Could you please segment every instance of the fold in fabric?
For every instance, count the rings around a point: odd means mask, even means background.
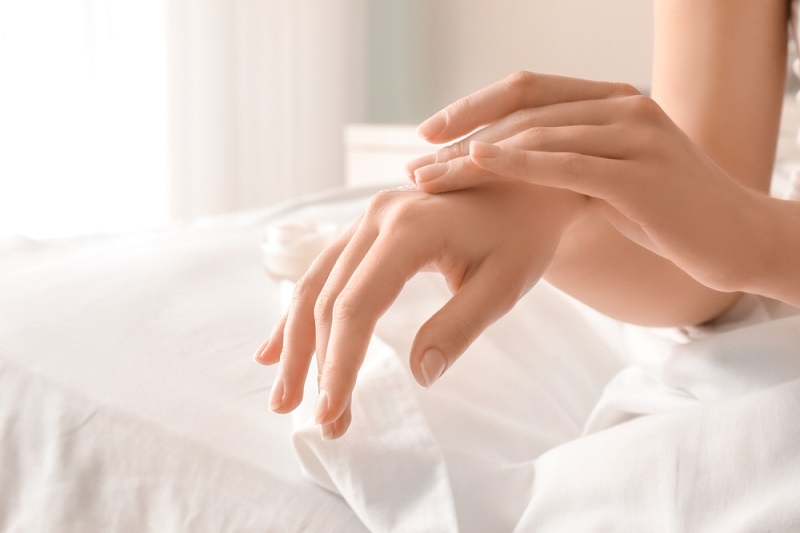
[[[293,440],[304,474],[317,484],[343,497],[366,526],[372,531],[456,531],[457,521],[444,458],[421,412],[408,374],[392,349],[373,336],[352,400],[353,419],[351,427],[341,439],[322,442],[319,426],[313,423],[313,411],[317,396],[315,372],[309,373],[302,405],[294,412],[295,428]]]
[[[661,531],[746,532],[800,530],[800,456],[797,452],[800,434],[800,379],[737,398],[710,404],[701,403],[672,412],[641,417],[555,448],[536,460],[534,494],[516,530],[520,532],[609,531],[622,532]]]
[[[511,312],[484,332],[431,389],[422,389],[408,371],[407,357],[417,328],[451,296],[441,276],[424,273],[413,278],[378,325],[352,399],[353,424],[340,440],[322,442],[319,427],[311,423],[316,396],[316,375],[308,380],[304,400],[295,419],[294,448],[307,478],[344,498],[371,531],[510,531],[519,519],[533,490],[533,460],[545,450],[579,436],[583,423],[602,392],[603,384],[621,368],[610,347],[619,344],[618,325],[543,283],[536,286]]]
[[[296,424],[295,447],[307,477],[343,497],[371,531],[530,531],[646,531],[720,531],[791,530],[800,528],[800,416],[800,317],[797,309],[749,296],[721,320],[707,327],[669,330],[623,327],[596,315],[546,284],[539,285],[510,314],[488,330],[431,391],[420,392],[401,357],[409,348],[397,339],[412,338],[418,323],[446,297],[432,281],[422,279],[384,318],[378,332],[386,332],[390,346],[374,338],[353,399],[353,428],[339,441],[323,442],[311,420],[316,383],[313,379]],[[603,383],[608,383],[592,410],[583,408]],[[616,376],[605,354],[611,347],[617,351]]]
[[[800,317],[796,308],[754,296],[745,296],[739,304],[714,325],[684,330],[684,338],[641,328],[633,336],[631,359],[639,364],[623,369],[609,384],[587,424],[588,436],[549,450],[535,461],[535,490],[516,531],[574,531],[605,530],[631,532],[650,530],[719,532],[800,531],[800,391]]]
[[[605,429],[639,416],[666,412],[696,404],[734,398],[800,378],[800,309],[755,295],[747,295],[723,317],[708,326],[685,328],[681,331],[629,327],[628,338],[629,366],[617,374],[606,387],[584,429],[585,434]]]

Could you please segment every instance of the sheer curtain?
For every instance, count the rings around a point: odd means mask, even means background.
[[[167,180],[166,64],[163,4],[156,0],[27,0],[0,2],[0,235],[21,233],[35,237],[61,236],[86,232],[130,229],[167,222]]]
[[[364,74],[364,0],[27,0],[0,2],[0,236],[17,233],[40,237],[141,228],[193,217],[269,204],[292,196],[342,183],[342,125],[362,117]]]
[[[318,189],[339,185],[343,182],[342,127],[345,122],[359,120],[363,114],[364,56],[364,0],[204,0],[178,0],[168,3],[171,146],[171,212],[175,218],[185,218],[262,205]]]

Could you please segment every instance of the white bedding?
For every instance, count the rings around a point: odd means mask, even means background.
[[[259,242],[268,222],[288,218],[342,222],[355,218],[369,193],[322,196],[288,209],[244,213],[148,233],[39,243],[22,239],[0,243],[0,528],[4,531],[337,531],[561,531],[787,531],[800,528],[800,363],[800,321],[792,308],[749,297],[716,326],[682,331],[655,331],[625,326],[597,314],[545,284],[538,285],[513,312],[494,325],[430,391],[419,388],[409,376],[405,358],[415,330],[447,297],[447,289],[436,275],[417,276],[380,323],[354,398],[354,425],[343,439],[323,443],[307,416],[314,399],[313,382],[303,406],[292,418],[271,414],[266,407],[275,369],[256,366],[249,358],[279,316],[279,291],[261,270]]]
[[[259,244],[267,221],[275,218],[272,210],[235,215],[143,234],[92,237],[41,243],[19,238],[0,244],[0,530],[13,532],[162,531],[362,531],[363,525],[342,500],[302,478],[291,444],[292,420],[270,413],[266,405],[275,370],[257,366],[250,358],[279,316],[278,292],[262,271]],[[350,219],[363,207],[363,193],[356,203],[319,201],[306,211]]]
[[[401,298],[376,332],[397,349],[374,343],[355,398],[353,429],[340,441],[322,442],[310,421],[314,399],[312,382],[303,411],[296,419],[298,451],[310,479],[341,493],[364,522],[374,531],[422,531],[454,508],[458,531],[742,531],[800,531],[800,319],[795,308],[749,295],[715,325],[679,330],[657,330],[620,325],[597,314],[542,283],[510,313],[488,331],[430,392],[417,388],[398,353],[407,353],[410,333],[428,315],[415,312],[421,307],[430,311],[447,296],[438,279],[422,277]],[[384,461],[363,461],[364,449],[389,449]],[[448,491],[430,473],[446,470]],[[413,490],[399,490],[395,484],[400,470],[400,488],[414,481]],[[405,443],[399,451],[392,447],[397,440]]]

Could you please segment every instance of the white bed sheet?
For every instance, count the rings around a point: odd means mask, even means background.
[[[365,528],[345,502],[303,479],[291,445],[292,420],[268,412],[267,403],[275,369],[257,366],[250,357],[269,332],[280,313],[277,287],[267,279],[261,267],[260,241],[267,223],[283,212],[303,212],[304,216],[350,220],[362,209],[367,194],[337,193],[289,207],[239,214],[153,232],[41,242],[16,237],[0,244],[0,530],[17,532],[156,531],[359,531]]]
[[[602,393],[605,383],[623,366],[616,353],[624,341],[624,328],[618,323],[596,313],[542,282],[511,312],[487,330],[429,391],[418,386],[407,369],[407,355],[416,330],[450,295],[440,276],[428,274],[415,277],[379,324],[353,399],[353,423],[347,434],[339,440],[323,442],[312,422],[316,380],[309,379],[303,405],[295,418],[298,454],[310,479],[341,494],[372,531],[512,531],[534,490],[534,460],[545,451],[580,437],[585,422]]]
[[[642,531],[743,531],[800,529],[800,454],[795,453],[799,436],[800,323],[793,308],[749,297],[715,326],[681,331],[658,331],[622,326],[541,282],[513,311],[490,328],[430,391],[419,388],[408,374],[406,356],[416,328],[449,296],[442,280],[433,275],[416,276],[380,323],[354,398],[354,423],[344,439],[324,443],[310,420],[314,380],[303,405],[292,418],[269,414],[266,405],[275,369],[256,366],[249,358],[280,315],[279,289],[261,271],[259,242],[267,223],[286,218],[345,222],[360,213],[371,192],[328,194],[284,209],[239,214],[154,232],[41,243],[20,239],[0,243],[0,529],[7,531],[403,531]]]
[[[311,421],[315,383],[310,380],[304,407],[295,419],[298,452],[309,478],[341,494],[369,528],[376,531],[720,531],[800,531],[800,527],[800,366],[800,317],[796,308],[749,295],[715,324],[702,327],[662,330],[626,326],[607,319],[541,283],[514,310],[487,331],[429,392],[417,388],[403,361],[414,329],[448,295],[438,279],[420,276],[409,287],[376,331],[387,343],[374,342],[353,401],[354,421],[350,432],[339,441],[323,442]],[[447,516],[449,527],[428,528]],[[374,451],[390,450],[380,457]]]

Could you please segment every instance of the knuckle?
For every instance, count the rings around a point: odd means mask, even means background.
[[[313,294],[313,286],[314,284],[312,274],[308,272],[297,281],[292,294],[292,300],[293,306],[299,306],[304,304]]]
[[[349,292],[342,292],[336,300],[333,305],[332,313],[333,321],[337,323],[346,323],[354,321],[358,317],[359,311],[359,305],[356,298]]]
[[[335,298],[335,296],[330,288],[324,287],[320,292],[316,300],[314,307],[314,317],[316,323],[327,323],[330,319]]]
[[[388,224],[392,229],[397,230],[407,227],[416,221],[419,221],[422,214],[420,206],[418,202],[404,201],[394,205],[388,217]]]
[[[469,141],[465,139],[462,140],[447,146],[437,151],[435,155],[435,163],[440,163],[449,161],[467,155],[469,150]]]
[[[378,191],[370,200],[368,207],[367,212],[372,214],[381,212],[391,203],[393,195],[391,191]]]
[[[647,120],[651,120],[659,115],[660,109],[656,103],[650,98],[641,94],[626,98],[626,101],[629,111],[634,118]]]
[[[515,89],[527,89],[534,83],[536,76],[534,73],[523,70],[516,70],[506,77],[505,81],[508,86]]]
[[[400,193],[391,190],[378,193],[371,200],[365,219],[368,223],[376,227],[379,233],[388,230],[392,231],[397,230],[409,223],[420,214],[419,204],[424,201],[420,196],[406,192]]]
[[[612,92],[613,95],[622,96],[637,96],[642,94],[637,88],[632,85],[628,83],[620,82],[614,83],[614,88]]]
[[[545,148],[549,145],[552,138],[552,133],[549,128],[539,127],[535,127],[527,130],[524,135],[524,140],[528,148]]]
[[[537,74],[528,71],[520,70],[516,70],[506,77],[504,81],[511,94],[511,98],[515,101],[516,107],[520,107],[525,100],[527,93],[534,91],[539,77]]]

